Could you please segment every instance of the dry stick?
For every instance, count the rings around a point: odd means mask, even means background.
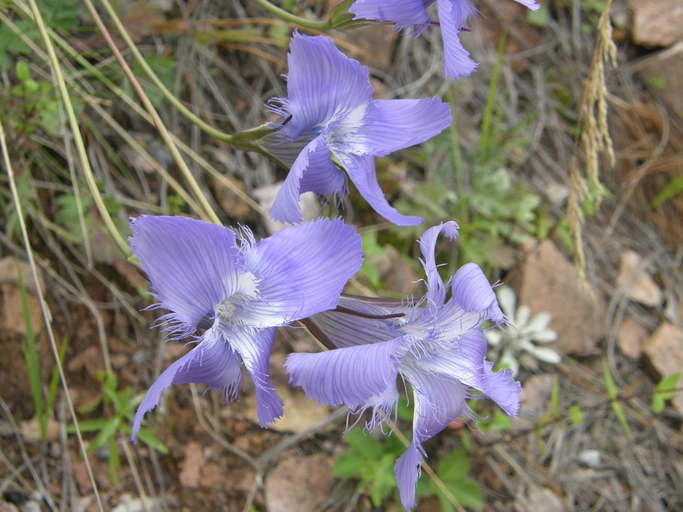
[[[72,134],[87,183],[96,206],[112,239],[127,258],[131,255],[130,248],[118,231],[106,207],[97,187],[89,162],[76,117],[56,53],[37,5],[36,0],[28,0],[30,8],[44,44],[48,53],[50,66],[59,90],[64,107],[68,116]]]
[[[82,453],[88,474],[96,499],[99,511],[103,512],[103,508],[96,482],[88,458],[83,440],[78,426],[78,422],[60,358],[55,338],[51,326],[51,316],[47,305],[45,301],[40,283],[27,229],[24,221],[23,212],[11,165],[5,138],[4,128],[0,119],[0,143],[12,193],[27,254],[38,296],[51,347],[67,402],[72,421],[76,427],[75,431],[80,449]],[[29,0],[36,9],[35,0]]]
[[[119,442],[123,448],[135,483],[141,498],[142,505],[145,512],[151,512],[148,502],[148,498],[145,492],[133,455],[132,451],[130,448],[128,440],[124,438],[122,434],[119,431]]]
[[[81,65],[93,74],[108,87],[125,103],[146,121],[151,124],[154,124],[153,118],[118,87],[105,77],[100,71],[81,56],[60,37],[56,34],[52,32],[50,34],[58,45],[62,47],[65,51]],[[229,178],[220,173],[203,158],[197,154],[183,142],[171,133],[171,137],[177,146],[191,158],[195,161],[215,178],[256,211],[264,215],[268,215],[261,207]],[[163,177],[177,189],[184,198],[187,194],[180,186],[176,187],[173,183],[177,183],[164,171]],[[103,111],[108,116],[105,110],[98,106],[96,109],[101,116]],[[89,102],[93,106],[98,104],[95,101]],[[187,203],[197,204],[191,201]],[[118,130],[114,124],[113,128]]]
[[[220,220],[209,203],[187,165],[153,105],[127,63],[123,57],[90,0],[83,0],[97,27],[135,91],[149,114],[152,118],[155,126],[174,159],[178,167],[196,198],[204,210],[203,220],[221,225]]]
[[[156,172],[172,186],[198,216],[202,217],[202,209],[177,181],[134,140],[100,105],[97,99],[85,96],[85,100],[99,115],[105,119],[115,131],[153,167]],[[152,118],[138,105],[129,98],[121,89],[104,77],[101,72],[78,54],[62,39],[49,29],[48,31],[51,38],[84,67],[106,85],[120,98],[146,121],[154,125]],[[220,175],[221,183],[231,190],[253,208],[262,213],[260,206],[256,203],[229,179],[216,171],[205,160],[197,161],[213,175]],[[0,20],[5,24],[42,59],[49,63],[49,58],[8,18],[0,11]],[[195,158],[193,152],[173,135],[173,139],[190,157]],[[78,74],[74,73],[74,76],[67,76],[66,80],[74,86],[78,86],[74,77]],[[88,82],[83,82],[81,86],[87,86]]]

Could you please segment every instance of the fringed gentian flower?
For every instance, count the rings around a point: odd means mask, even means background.
[[[478,65],[469,56],[469,52],[463,48],[459,36],[469,17],[475,14],[476,10],[469,0],[357,0],[348,10],[356,15],[356,19],[364,19],[391,22],[395,24],[397,29],[411,29],[412,36],[419,36],[432,21],[426,10],[436,2],[438,7],[439,21],[441,28],[444,47],[444,73],[447,78],[454,79],[469,75]],[[533,10],[537,10],[541,6],[533,0],[515,0]]]
[[[370,409],[373,414],[366,427],[373,429],[394,411],[399,396],[397,381],[399,377],[412,385],[414,399],[413,440],[394,467],[403,506],[408,508],[415,505],[415,489],[425,453],[421,444],[436,435],[458,416],[474,416],[467,403],[473,389],[492,399],[509,415],[517,415],[521,386],[512,379],[510,370],[492,374],[492,364],[485,359],[487,344],[480,324],[488,320],[498,323],[506,322],[493,291],[480,268],[472,263],[463,266],[450,281],[451,297],[446,301],[447,288],[438,273],[434,255],[437,236],[442,232],[451,239],[457,235],[457,226],[453,221],[425,231],[420,241],[428,293],[420,302],[392,303],[382,300],[343,296],[336,310],[325,312],[304,321],[312,333],[334,349],[324,353],[290,355],[285,365],[291,383],[302,387],[308,397],[332,406],[345,404],[358,414]]]
[[[351,178],[360,193],[376,212],[397,225],[403,226],[421,224],[422,218],[402,215],[389,205],[377,181],[374,158],[423,142],[449,126],[451,122],[450,107],[438,98],[373,100],[368,68],[347,57],[335,47],[332,39],[322,36],[306,36],[294,32],[288,57],[287,97],[271,100],[270,109],[284,117],[277,131],[265,139],[265,144],[274,156],[292,165],[290,172],[270,211],[273,220],[288,223],[300,222],[302,218],[299,203],[299,194],[309,191],[322,195],[335,195],[339,203],[348,193],[346,173]]]
[[[357,272],[362,262],[361,240],[353,228],[338,220],[321,219],[286,229],[256,243],[248,228],[236,233],[231,229],[183,217],[159,217],[143,216],[131,221],[131,247],[149,278],[160,307],[171,311],[159,320],[169,331],[171,339],[180,339],[193,334],[207,314],[211,325],[197,340],[197,346],[165,370],[148,391],[135,416],[133,430],[134,439],[145,413],[158,405],[162,391],[174,384],[201,383],[213,389],[222,388],[226,401],[234,400],[242,377],[242,364],[252,378],[255,386],[258,419],[263,427],[282,415],[283,406],[268,376],[268,363],[277,327],[337,306],[344,283]]]

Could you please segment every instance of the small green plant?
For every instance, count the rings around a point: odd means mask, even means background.
[[[379,507],[386,498],[396,487],[396,481],[394,475],[394,465],[396,460],[406,448],[396,436],[390,435],[378,440],[371,434],[366,432],[361,428],[353,428],[346,433],[345,440],[351,449],[343,453],[336,460],[332,471],[335,476],[351,478],[359,480],[361,491],[368,494],[374,506]]]
[[[437,496],[442,512],[452,512],[454,507],[446,491],[462,506],[478,510],[483,509],[483,502],[481,490],[477,482],[466,475],[470,468],[470,456],[464,449],[456,449],[449,455],[438,462],[436,474],[440,481],[440,486],[435,479],[426,479],[419,482],[417,492],[419,496]]]
[[[59,373],[56,367],[53,372],[46,393],[44,393],[40,371],[40,363],[36,346],[36,341],[29,309],[27,293],[20,266],[17,261],[17,271],[26,335],[26,339],[23,347],[24,351],[24,359],[26,364],[32,396],[38,422],[41,438],[46,440],[47,426],[56,397],[59,381]],[[65,338],[59,350],[59,363],[63,364],[66,352],[67,344]]]
[[[65,32],[71,32],[77,28],[79,23],[78,18],[80,6],[76,5],[76,0],[41,0],[39,3],[42,16],[45,23],[49,28]],[[7,25],[0,25],[0,68],[7,68],[10,54],[17,55],[26,55],[32,52],[28,45]],[[39,45],[41,40],[39,32],[35,24],[28,20],[18,20],[14,22],[18,30],[29,39]]]
[[[540,197],[514,182],[509,167],[510,154],[525,152],[530,139],[520,132],[530,120],[506,129],[502,123],[504,94],[499,89],[498,84],[505,40],[501,38],[482,122],[482,132],[478,150],[466,160],[461,156],[455,117],[450,130],[442,133],[424,144],[421,157],[426,162],[441,158],[440,170],[434,176],[432,181],[417,185],[409,194],[395,202],[395,206],[399,211],[425,218],[427,225],[438,223],[444,219],[454,219],[460,224],[460,235],[458,263],[475,262],[487,271],[493,267],[508,268],[514,263],[511,253],[505,250],[505,242],[520,243],[529,235],[536,236],[548,230],[537,225],[539,216],[536,211],[540,204]],[[393,229],[395,235],[405,240],[415,240],[420,234],[420,227],[412,228]]]
[[[602,360],[603,371],[607,394],[611,401],[610,403],[613,411],[619,422],[622,426],[629,440],[633,441],[634,437],[629,425],[622,405],[619,399],[619,393],[610,370],[608,361],[605,357]]]
[[[676,388],[681,377],[681,373],[676,373],[663,377],[657,385],[653,394],[652,409],[655,414],[659,414],[664,410],[665,402],[673,397]]]
[[[61,125],[58,110],[59,101],[55,95],[53,85],[48,81],[37,81],[32,78],[28,64],[23,61],[18,61],[15,66],[15,74],[19,83],[9,90],[8,97],[3,98],[3,112],[11,127],[18,132],[31,135],[38,127],[51,135],[58,136]],[[3,97],[8,93],[4,91]]]
[[[98,432],[86,451],[89,455],[106,445],[108,449],[108,459],[112,482],[116,485],[119,480],[120,459],[118,454],[117,439],[122,432],[129,439],[133,432],[130,425],[137,407],[145,395],[144,391],[134,396],[130,387],[119,389],[115,374],[102,372],[97,376],[102,382],[102,396],[85,407],[77,411],[82,414],[92,413],[98,406],[102,405],[111,412],[110,417],[85,420],[78,423],[78,428],[81,433],[88,432]],[[168,454],[169,450],[163,443],[156,438],[152,430],[142,427],[137,434],[137,439],[162,454]],[[73,433],[76,429],[71,425],[66,431]]]

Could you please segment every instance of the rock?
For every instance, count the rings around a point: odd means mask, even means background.
[[[598,341],[604,334],[603,318],[604,302],[598,293],[596,306],[579,287],[576,268],[564,256],[550,240],[545,240],[530,255],[519,273],[519,281],[515,281],[512,285],[519,283],[518,303],[529,306],[531,311],[538,312],[546,311],[551,313],[552,321],[549,327],[560,335],[552,348],[560,354],[573,354],[586,355],[592,353]]]
[[[658,373],[660,378],[676,373],[683,373],[683,331],[670,324],[664,323],[646,340],[643,349],[646,356],[653,369]],[[681,413],[683,413],[683,391],[675,392],[672,402],[674,407]]]
[[[628,0],[633,19],[633,41],[637,44],[649,47],[667,47],[683,39],[683,2],[679,0]]]
[[[629,358],[635,361],[639,359],[642,353],[642,348],[648,334],[647,330],[630,317],[626,317],[619,328],[617,335],[617,344],[622,352]]]
[[[303,392],[297,389],[292,389],[288,386],[284,385],[276,385],[276,390],[278,395],[282,400],[284,404],[284,415],[273,424],[269,425],[269,429],[279,432],[293,432],[298,433],[326,419],[331,414],[331,409],[326,405],[319,405],[316,401],[308,399]],[[256,403],[255,395],[251,394],[245,398],[244,402],[246,407],[245,416],[254,423],[258,423],[258,419],[256,413]]]
[[[514,510],[517,512],[564,512],[566,508],[560,498],[548,488],[542,488],[534,485],[533,487],[529,488],[526,494],[521,490],[515,495],[516,500],[514,504]]]
[[[663,293],[644,268],[642,256],[635,252],[628,250],[621,255],[620,268],[617,283],[622,293],[628,298],[632,300],[648,306],[655,307],[661,305],[663,298]]]
[[[184,457],[183,466],[179,476],[179,481],[181,486],[187,488],[198,488],[200,483],[200,477],[202,468],[206,462],[206,457],[203,451],[202,445],[196,442],[189,442],[184,449]]]
[[[322,499],[326,496],[326,491],[331,478],[331,462],[327,456],[320,454],[309,456],[295,456],[284,459],[271,471],[266,480],[265,491],[266,504],[268,512],[313,512]]]
[[[24,284],[28,293],[38,295],[38,289],[32,274],[31,267],[28,263],[18,260],[13,256],[9,256],[0,260],[0,284],[8,284],[19,285],[19,279],[18,270],[20,270]],[[40,268],[37,268],[38,279],[41,290],[45,290],[45,285]]]
[[[25,442],[36,443],[42,441],[40,429],[40,424],[38,418],[34,416],[31,420],[20,422],[20,433]],[[60,425],[57,421],[48,417],[46,425],[45,441],[52,441],[58,439]]]

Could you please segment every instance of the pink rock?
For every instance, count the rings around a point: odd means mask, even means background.
[[[676,373],[683,373],[683,331],[670,324],[665,323],[660,326],[645,342],[643,350],[651,365],[661,378]],[[673,405],[679,412],[683,413],[683,391],[674,394],[672,401]]]

